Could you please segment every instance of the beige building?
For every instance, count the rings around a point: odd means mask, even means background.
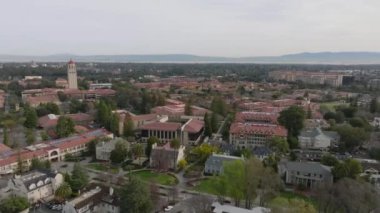
[[[68,63],[67,73],[68,77],[68,88],[71,89],[78,89],[77,76],[76,66],[74,61],[70,60]]]

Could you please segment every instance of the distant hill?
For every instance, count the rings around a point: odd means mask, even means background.
[[[106,62],[104,63],[117,62],[123,63],[130,62],[135,62],[140,63],[144,62],[163,63],[167,62],[176,63],[284,63],[307,64],[380,64],[380,52],[323,52],[309,53],[304,53],[290,54],[279,56],[244,57],[237,58],[229,57],[200,56],[187,54],[174,54],[140,55],[84,55],[62,54],[39,56],[17,55],[0,55],[0,62],[27,62],[31,61],[42,62],[63,62],[67,61],[71,58],[76,61],[81,62]]]

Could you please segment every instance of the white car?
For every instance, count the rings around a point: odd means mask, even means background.
[[[171,211],[169,210],[173,209],[173,206],[170,205],[168,206],[163,210],[166,212]]]

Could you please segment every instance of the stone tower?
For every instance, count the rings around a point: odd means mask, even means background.
[[[71,89],[78,89],[77,76],[76,66],[74,61],[70,60],[68,63],[67,73],[68,77],[68,88]]]

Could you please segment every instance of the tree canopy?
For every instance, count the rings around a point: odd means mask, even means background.
[[[122,188],[121,195],[121,202],[120,208],[121,212],[128,213],[149,213],[153,209],[152,202],[150,198],[150,193],[145,184],[143,183],[139,180],[133,177],[131,177],[131,178],[127,184]]]
[[[304,109],[298,106],[290,106],[290,107],[280,112],[280,115],[278,119],[279,123],[285,127],[288,131],[288,135],[293,137],[297,137],[304,126],[304,121],[306,117]]]
[[[61,138],[63,137],[67,137],[73,133],[75,132],[75,125],[74,121],[70,118],[65,116],[60,116],[57,122],[56,130],[57,136]]]
[[[8,197],[4,199],[0,202],[0,212],[13,213],[18,213],[28,208],[29,207],[29,203],[27,199],[23,197],[20,197],[16,196],[14,197]]]

